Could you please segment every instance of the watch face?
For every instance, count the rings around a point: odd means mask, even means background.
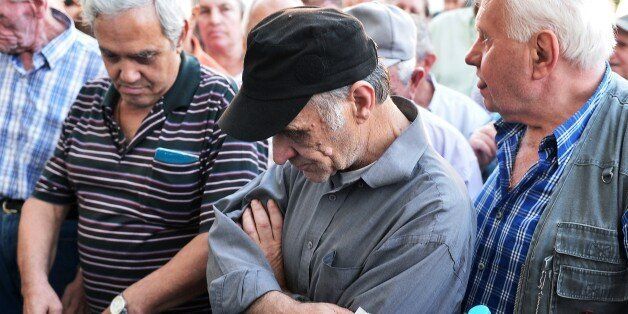
[[[121,313],[125,309],[126,303],[123,297],[121,296],[116,296],[112,301],[110,305],[110,310],[112,314],[117,314]]]

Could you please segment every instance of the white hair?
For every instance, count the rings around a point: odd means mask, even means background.
[[[314,105],[323,120],[330,128],[333,132],[344,126],[346,121],[343,112],[343,101],[348,99],[351,85],[347,85],[333,90],[313,95],[308,103]],[[388,74],[382,63],[379,61],[373,72],[363,79],[373,87],[375,93],[375,97],[378,104],[383,103],[389,97],[390,91],[390,86],[388,78]]]
[[[416,61],[422,61],[430,54],[434,54],[434,47],[431,41],[428,24],[425,20],[421,19],[414,19],[417,30],[416,56]]]
[[[506,30],[508,37],[520,42],[526,42],[536,33],[542,30],[551,30],[557,35],[562,55],[581,69],[586,70],[590,69],[609,59],[616,43],[614,33],[614,18],[612,6],[610,0],[502,0],[504,5],[505,13]],[[483,0],[482,2],[495,1],[493,0]]]
[[[132,9],[151,5],[155,8],[161,27],[163,34],[171,41],[174,47],[178,41],[185,23],[186,16],[179,4],[175,1],[171,0],[82,0],[84,18],[89,24],[93,26],[95,19],[102,15],[114,15]]]

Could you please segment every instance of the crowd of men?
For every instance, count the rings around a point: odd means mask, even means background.
[[[368,313],[462,313],[487,310],[493,313],[627,313],[628,301],[628,15],[617,19],[610,0],[504,0],[444,1],[445,11],[433,14],[427,0],[356,1],[310,0],[125,0],[0,0],[0,312],[5,313]]]

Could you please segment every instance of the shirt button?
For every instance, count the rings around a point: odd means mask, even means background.
[[[503,218],[503,212],[499,211],[499,213],[498,211],[495,218],[498,220],[499,220]]]
[[[485,264],[481,262],[478,264],[478,268],[480,271],[485,269]]]
[[[331,201],[335,201],[336,199],[336,195],[332,194],[328,196],[328,199]]]
[[[312,249],[313,245],[312,241],[308,241],[307,245],[308,249]]]

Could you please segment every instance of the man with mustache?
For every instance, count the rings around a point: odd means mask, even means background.
[[[416,106],[406,99],[390,99],[387,70],[378,59],[375,42],[367,36],[359,20],[333,9],[301,7],[281,10],[263,20],[249,33],[242,88],[218,123],[226,133],[243,140],[261,140],[273,135],[273,157],[276,164],[242,189],[215,204],[216,219],[210,229],[207,282],[213,313],[327,313],[356,311],[360,308],[373,313],[457,311],[462,301],[475,234],[474,217],[464,185],[454,171],[429,145]]]
[[[164,310],[189,313],[209,310],[208,297],[204,295],[204,267],[194,267],[194,261],[206,259],[206,251],[189,250],[192,243],[206,244],[208,229],[213,219],[212,203],[232,193],[256,176],[267,164],[266,149],[261,143],[247,143],[233,140],[222,132],[216,122],[234,96],[234,91],[225,78],[200,65],[196,59],[182,52],[182,43],[188,30],[184,14],[176,2],[169,0],[150,0],[130,2],[126,0],[87,0],[82,3],[86,19],[92,26],[110,78],[91,81],[83,87],[65,122],[53,157],[49,160],[32,196],[24,205],[19,233],[18,260],[21,273],[25,313],[59,312],[62,306],[50,287],[47,278],[49,262],[55,251],[54,240],[71,204],[77,203],[79,220],[79,251],[86,298],[91,312],[108,309],[114,313],[133,313],[146,304],[154,304],[153,312]],[[178,295],[174,290],[190,278],[195,288]],[[151,278],[159,278],[156,285],[144,284]]]
[[[0,215],[0,296],[1,312],[10,314],[22,312],[22,299],[20,293],[20,279],[16,262],[16,250],[18,227],[23,203],[30,195],[48,159],[52,154],[63,122],[71,105],[83,84],[88,80],[106,75],[96,41],[78,31],[70,18],[59,10],[52,8],[47,0],[0,0],[0,201],[2,208]],[[61,223],[61,235],[58,242],[58,258],[51,261],[50,278],[53,292],[60,296],[66,287],[74,278],[77,270],[78,258],[76,243],[77,224],[76,213],[72,212]]]

